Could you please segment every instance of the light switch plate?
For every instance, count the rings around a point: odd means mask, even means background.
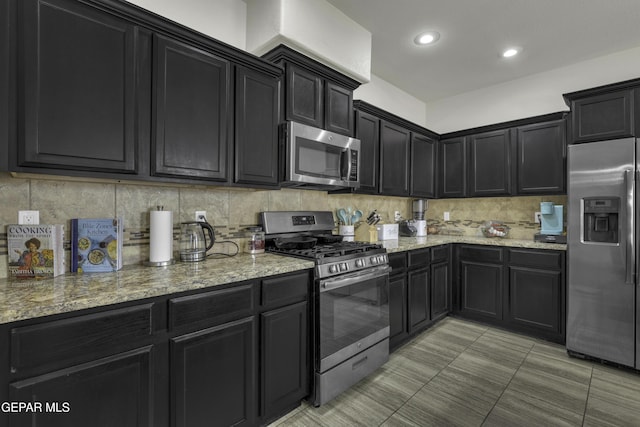
[[[444,212],[444,221],[450,221],[450,212]]]
[[[39,211],[35,210],[27,210],[23,211],[18,211],[18,223],[22,225],[35,225],[39,224]]]

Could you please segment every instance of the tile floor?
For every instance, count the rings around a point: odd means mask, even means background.
[[[591,362],[567,357],[565,347],[486,326],[452,318],[446,318],[392,354],[387,364],[328,404],[315,408],[305,403],[274,423],[271,427],[306,426],[581,426],[640,426],[640,374]]]

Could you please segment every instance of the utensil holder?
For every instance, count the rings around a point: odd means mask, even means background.
[[[352,225],[340,225],[339,228],[339,234],[346,237],[353,236],[355,235],[354,226]]]
[[[355,239],[356,241],[373,243],[378,241],[378,232],[375,226],[371,225],[361,224],[355,229]]]

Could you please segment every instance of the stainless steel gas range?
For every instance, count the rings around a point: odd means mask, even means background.
[[[327,211],[279,211],[260,213],[261,220],[266,236],[267,250],[274,253],[314,260],[316,265],[312,309],[314,373],[311,401],[316,407],[326,403],[385,363],[389,357],[389,267],[386,251],[380,244],[341,241],[340,236],[331,235],[334,225],[333,213]]]

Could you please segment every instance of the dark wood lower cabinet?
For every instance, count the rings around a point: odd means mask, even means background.
[[[391,275],[389,285],[389,306],[390,334],[390,348],[393,349],[397,347],[409,337],[407,318],[407,282],[406,273],[396,275]]]
[[[565,255],[564,251],[515,248],[502,248],[462,245],[458,249],[458,278],[459,304],[456,311],[461,316],[560,343],[565,343]]]
[[[450,296],[451,289],[450,285],[451,281],[449,260],[431,265],[430,299],[430,304],[431,320],[438,320],[446,316],[451,311]]]
[[[255,422],[256,386],[256,373],[254,368],[256,323],[254,316],[178,337],[171,339],[171,363],[172,381],[171,404],[174,427],[251,425]]]
[[[97,426],[109,427],[114,426],[156,426],[152,413],[154,396],[153,387],[153,370],[152,355],[154,350],[152,345],[30,378],[14,382],[9,385],[11,402],[31,402],[42,405],[31,412],[13,413],[10,417],[10,426],[40,427]]]
[[[0,426],[141,427],[254,426],[268,423],[297,406],[309,393],[312,363],[310,351],[309,312],[310,270],[154,298],[141,303],[120,304],[56,316],[52,319],[33,319],[0,325],[0,402],[32,402],[43,405],[33,410],[12,414],[0,409]]]
[[[261,415],[264,420],[271,420],[291,409],[308,394],[309,386],[309,364],[308,317],[308,306],[306,301],[260,314],[262,351],[261,355]]]
[[[429,282],[429,267],[408,272],[408,308],[409,334],[413,333],[421,329],[429,323],[430,319]]]
[[[461,312],[470,317],[480,320],[502,320],[502,294],[504,267],[501,265],[497,265],[466,261],[460,261],[460,268]]]

